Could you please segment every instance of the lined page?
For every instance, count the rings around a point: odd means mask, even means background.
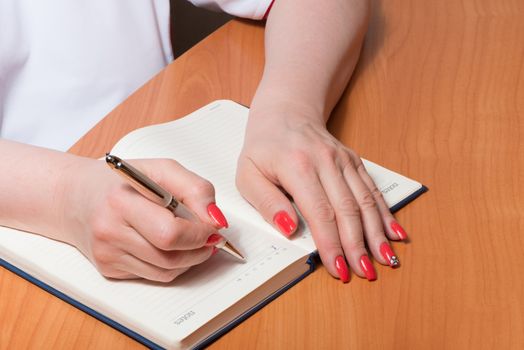
[[[368,160],[362,159],[365,167],[367,171],[374,181],[377,187],[382,193],[388,207],[391,208],[422,188],[422,184],[418,182],[392,171]]]
[[[246,255],[247,263],[240,262],[229,255],[221,251],[206,262],[188,271],[169,284],[154,283],[141,280],[122,281],[110,280],[102,277],[90,262],[80,253],[74,247],[33,234],[0,227],[0,257],[76,300],[133,330],[154,342],[166,347],[176,347],[177,343],[220,313],[251,292],[287,266],[303,257],[304,253],[284,240],[275,241],[255,229],[251,229],[247,223],[232,221],[229,235],[236,245]]]

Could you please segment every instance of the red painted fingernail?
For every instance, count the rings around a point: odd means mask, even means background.
[[[391,267],[395,267],[399,266],[400,263],[398,259],[395,255],[392,249],[388,243],[386,242],[385,242],[381,244],[380,248],[380,252],[384,258],[388,263]]]
[[[337,256],[335,260],[335,266],[339,275],[340,280],[344,283],[348,283],[350,278],[348,266],[343,256]]]
[[[206,246],[213,246],[217,244],[223,240],[225,238],[221,235],[216,233],[212,233],[208,238],[206,242]]]
[[[397,234],[401,241],[407,239],[407,234],[400,224],[398,222],[394,221],[392,221],[390,225],[391,229]]]
[[[226,228],[228,227],[228,223],[225,217],[222,212],[215,203],[212,203],[208,205],[207,209],[208,213],[210,216],[216,223],[219,227],[220,228]]]
[[[286,211],[278,211],[280,212],[276,213],[273,219],[274,222],[278,227],[283,234],[288,237],[293,233],[297,226],[296,224],[291,218]]]
[[[363,271],[367,279],[370,281],[376,280],[377,277],[376,272],[368,256],[369,255],[363,255],[360,259],[360,264]]]

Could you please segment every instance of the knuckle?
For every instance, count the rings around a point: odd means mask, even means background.
[[[359,199],[359,205],[362,210],[376,209],[376,203],[374,198],[371,192],[367,191],[365,191]]]
[[[114,261],[114,255],[108,250],[103,248],[99,248],[96,246],[94,246],[92,252],[93,262],[101,272],[103,275],[105,270],[107,273],[107,271]]]
[[[97,215],[91,222],[91,227],[92,235],[94,242],[107,242],[111,241],[113,236],[111,228],[109,226],[108,222],[101,217]]]
[[[167,271],[163,271],[156,274],[156,280],[160,282],[167,283],[173,281],[176,276],[172,271],[168,270]]]
[[[107,278],[115,278],[116,274],[115,272],[110,269],[107,268],[102,266],[97,266],[97,269],[99,273],[103,276]]]
[[[364,164],[361,159],[357,157],[354,162],[355,166],[356,169],[358,173],[367,172],[366,168],[365,168]]]
[[[348,157],[346,160],[345,158],[342,164],[342,171],[343,175],[347,178],[351,178],[353,176],[358,176],[358,171],[356,167],[351,158]]]
[[[195,181],[194,182],[189,189],[189,193],[195,198],[204,197],[206,197],[210,195],[214,195],[214,188],[212,184],[207,180],[203,179],[199,179]]]
[[[321,222],[326,223],[331,223],[335,222],[336,218],[335,217],[335,213],[331,205],[327,200],[328,199],[321,199],[316,202],[313,207],[313,213],[315,213],[315,217]]]
[[[160,270],[155,274],[153,278],[157,281],[161,282],[166,283],[172,282],[180,273],[181,272],[177,269],[172,269],[174,270]]]
[[[300,172],[308,172],[312,170],[314,166],[313,165],[311,158],[306,152],[300,150],[296,150],[291,153],[289,160],[290,158],[290,163]]]
[[[275,207],[277,201],[275,199],[272,195],[268,193],[264,193],[261,197],[257,202],[256,206],[259,207],[256,209],[262,213],[271,213],[273,208]]]
[[[322,144],[317,147],[317,151],[321,158],[324,159],[333,160],[337,158],[339,154],[339,152],[337,148],[332,145],[326,144]]]
[[[375,186],[371,189],[371,192],[372,196],[375,200],[375,202],[383,200],[383,195],[381,191]]]
[[[349,149],[348,147],[347,151],[354,160],[359,163],[362,163],[361,159],[358,153],[352,149]]]
[[[353,163],[351,158],[350,155],[345,152],[340,152],[338,155],[338,161],[340,165],[340,168],[343,169],[347,167],[348,166],[353,166]]]
[[[120,278],[120,273],[111,268],[110,268],[107,266],[97,266],[97,268],[101,275],[107,278],[116,278],[114,279]]]
[[[168,254],[163,255],[160,263],[159,266],[166,269],[174,269],[178,268],[183,264],[183,260],[178,253],[178,251],[171,251],[169,252],[165,252]]]
[[[169,250],[177,244],[180,235],[180,231],[177,226],[174,220],[163,222],[163,223],[159,225],[156,236],[156,239],[154,243],[157,247],[163,250]]]
[[[354,198],[349,197],[345,197],[339,202],[337,206],[337,210],[341,213],[341,215],[348,217],[360,217],[360,210],[359,206],[355,200]]]

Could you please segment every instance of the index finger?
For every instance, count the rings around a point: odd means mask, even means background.
[[[187,250],[199,248],[204,246],[211,235],[217,232],[216,228],[209,224],[201,222],[193,222],[179,217],[175,217],[171,211],[156,204],[143,197],[137,193],[130,193],[128,198],[122,198],[117,204],[124,220],[147,240],[156,247],[163,250]]]

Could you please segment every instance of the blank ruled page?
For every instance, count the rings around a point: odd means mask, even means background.
[[[242,263],[225,253],[220,252],[201,265],[191,269],[169,284],[151,283],[143,280],[123,281],[110,280],[102,277],[89,261],[73,247],[33,234],[0,227],[0,257],[5,260],[87,306],[99,312],[157,343],[169,347],[188,335],[267,281],[274,275],[292,263],[304,257],[304,252],[283,239],[272,239],[246,223],[232,220],[229,236],[246,257],[247,263]]]

